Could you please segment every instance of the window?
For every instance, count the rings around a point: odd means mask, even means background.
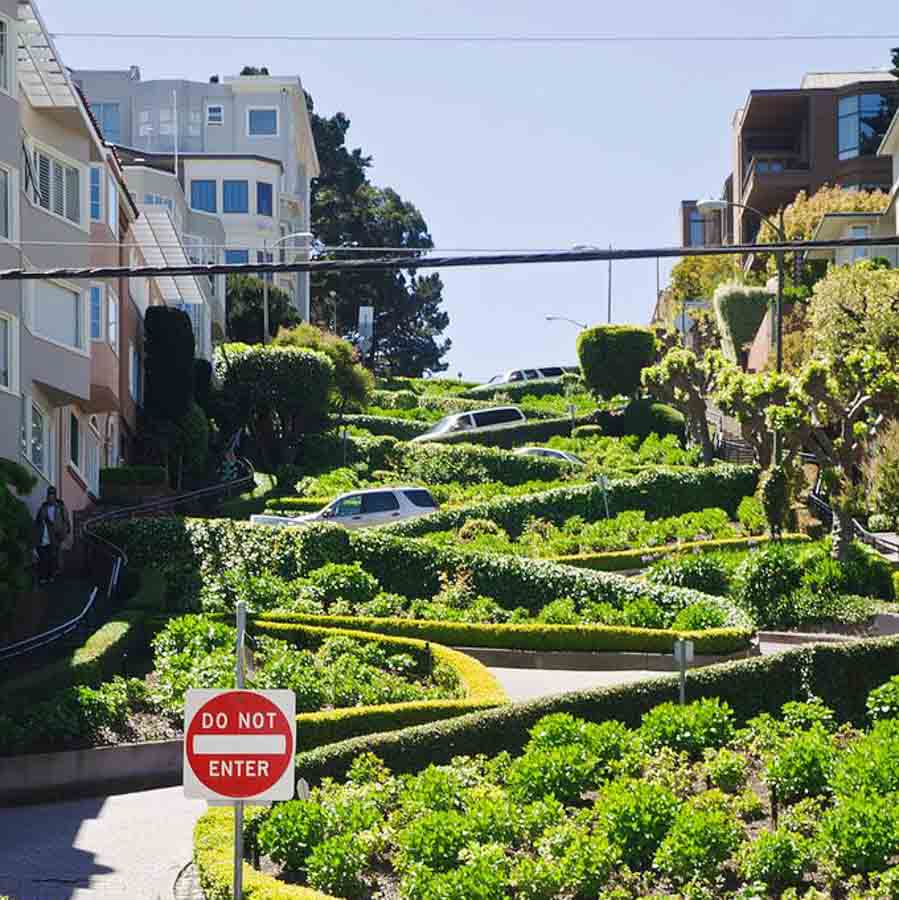
[[[225,264],[232,265],[249,264],[249,251],[245,250],[225,250]]]
[[[80,421],[74,413],[70,413],[69,430],[69,460],[76,468],[80,468],[80,462],[81,458],[80,454],[81,444]]]
[[[90,493],[99,497],[99,473],[101,462],[101,445],[100,434],[96,416],[92,416],[84,433],[84,466],[82,471]]]
[[[196,210],[209,212],[213,213],[217,212],[216,183],[214,180],[191,180],[191,207]]]
[[[107,337],[110,347],[117,352],[118,348],[118,300],[115,294],[111,290],[107,290]]]
[[[278,137],[278,108],[250,108],[247,112],[247,130],[248,136],[273,137]]]
[[[206,112],[207,117],[206,120],[207,126],[218,126],[223,125],[224,119],[224,111],[222,105],[208,105]]]
[[[115,178],[109,174],[107,184],[107,221],[111,230],[114,235],[118,235],[118,192]]]
[[[10,42],[9,38],[10,34],[9,26],[6,20],[0,18],[0,91],[9,92],[10,88],[10,73],[11,63]]]
[[[334,508],[336,517],[348,517],[362,514],[362,495],[353,495],[340,500]]]
[[[406,498],[415,506],[419,508],[424,508],[433,509],[438,507],[433,498],[427,490],[421,489],[415,489],[413,490],[407,490],[403,492]]]
[[[362,512],[368,514],[390,512],[395,511],[399,509],[399,503],[395,495],[391,492],[384,491],[363,495]]]
[[[174,202],[173,198],[153,193],[148,193],[144,195],[144,205],[156,205],[163,206],[171,212],[174,212]]]
[[[29,457],[33,465],[41,472],[46,472],[48,465],[48,419],[41,408],[32,402],[31,409],[31,423]]]
[[[223,213],[249,213],[248,188],[248,182],[244,180],[223,180]]]
[[[689,222],[689,246],[703,246],[705,243],[705,224],[704,217],[696,210],[690,211]]]
[[[100,127],[104,139],[111,143],[121,143],[121,127],[119,103],[94,103],[89,106]]]
[[[132,399],[138,404],[142,403],[142,378],[141,359],[138,351],[133,342],[129,342],[129,389]]]
[[[854,240],[868,238],[870,231],[869,226],[865,225],[857,225],[850,228],[850,238]],[[852,262],[868,258],[869,247],[852,247]]]
[[[272,251],[267,252],[261,251],[257,251],[256,256],[257,263],[263,264],[274,263],[274,252]],[[260,277],[269,283],[273,283],[273,273],[269,272],[264,273],[257,273],[257,277]]]
[[[14,393],[18,393],[18,354],[19,350],[18,325],[17,320],[8,314],[0,313],[0,389]]]
[[[273,216],[273,187],[271,183],[263,182],[257,182],[257,215]]]
[[[31,324],[34,332],[44,338],[69,347],[81,350],[85,349],[84,332],[84,305],[82,295],[79,291],[54,282],[44,281],[33,282],[31,313]]]
[[[12,193],[10,183],[10,176],[6,169],[0,167],[0,238],[10,239],[12,236],[11,219],[12,207]],[[0,21],[0,25],[4,24]]]
[[[475,424],[479,427],[486,427],[513,422],[521,421],[524,418],[520,411],[514,408],[504,408],[474,413]]]
[[[91,167],[90,172],[90,215],[92,221],[102,221],[103,216],[102,195],[102,175],[100,167]]]
[[[90,332],[91,340],[96,341],[103,339],[103,290],[102,286],[95,285],[90,287]]]
[[[894,109],[894,104],[891,98],[878,94],[865,94],[840,98],[838,105],[838,157],[842,160],[863,156],[871,156],[875,155],[890,123]]]
[[[44,209],[80,225],[81,221],[80,202],[80,170],[53,157],[41,150],[35,149],[33,155],[34,170],[33,201]]]

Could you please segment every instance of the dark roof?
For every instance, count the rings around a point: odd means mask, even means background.
[[[115,145],[115,149],[127,160],[126,164],[139,164],[138,159],[155,166],[166,164],[172,171],[174,164],[174,152],[163,153],[145,150],[124,145]],[[257,154],[227,153],[210,153],[184,152],[178,151],[178,159],[218,159],[225,160],[250,159],[275,165],[283,170],[283,163],[277,159]]]

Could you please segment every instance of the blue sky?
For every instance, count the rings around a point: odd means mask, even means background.
[[[730,119],[750,89],[797,86],[803,72],[886,66],[894,40],[790,43],[642,44],[538,46],[192,42],[58,40],[60,54],[70,67],[113,68],[139,64],[145,77],[208,78],[212,73],[235,74],[244,64],[267,65],[273,74],[299,74],[324,115],[343,109],[353,121],[349,140],[374,156],[373,181],[394,187],[423,211],[438,247],[569,247],[577,243],[622,247],[668,246],[677,243],[679,200],[719,191],[730,164]],[[373,34],[418,33],[644,33],[668,34],[875,33],[899,30],[894,0],[871,0],[859,6],[828,0],[760,0],[752,4],[715,0],[629,3],[519,0],[426,3],[409,0],[315,4],[293,0],[156,0],[151,4],[111,4],[94,0],[39,0],[50,31]],[[505,368],[573,362],[575,327],[543,320],[549,312],[591,322],[606,320],[606,263],[581,263],[445,272],[445,302],[451,317],[451,372],[481,379]],[[618,263],[613,270],[613,321],[647,323],[655,300],[655,262]]]

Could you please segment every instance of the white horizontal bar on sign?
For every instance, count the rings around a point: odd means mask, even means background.
[[[202,734],[193,736],[193,752],[198,755],[269,755],[284,754],[286,750],[286,739],[284,735],[220,734]]]

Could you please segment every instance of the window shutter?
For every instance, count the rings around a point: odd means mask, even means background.
[[[50,204],[51,183],[50,172],[50,159],[43,154],[35,151],[35,160],[38,171],[38,181],[35,192],[36,193],[35,200],[44,208],[50,210]]]
[[[61,216],[65,216],[65,169],[63,165],[55,160],[52,160],[52,189],[51,194],[52,198],[53,212]]]
[[[81,222],[80,205],[80,174],[79,170],[71,167],[65,167],[65,195],[66,217],[72,221],[77,223]]]

